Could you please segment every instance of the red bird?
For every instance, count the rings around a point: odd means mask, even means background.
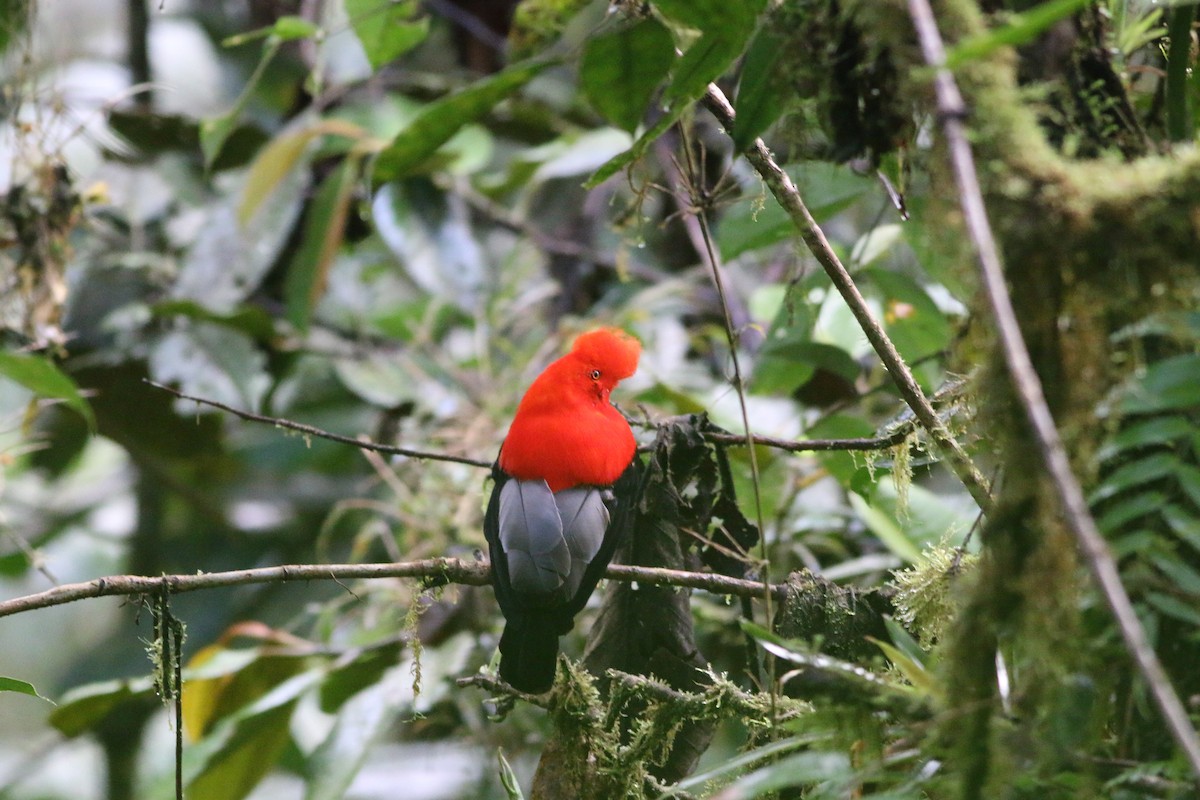
[[[610,403],[609,394],[618,383],[635,372],[641,348],[637,340],[619,329],[603,328],[578,336],[570,352],[547,367],[536,379],[522,398],[492,474],[495,481],[485,518],[495,593],[507,621],[500,643],[500,676],[515,688],[532,693],[548,691],[554,680],[559,637],[572,629],[574,615],[582,609],[628,529],[639,479],[635,439],[627,421]]]

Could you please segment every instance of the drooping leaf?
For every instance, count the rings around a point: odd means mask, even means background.
[[[647,17],[633,25],[593,37],[585,45],[580,67],[580,80],[582,88],[589,101],[604,117],[615,125],[632,133],[640,124],[655,89],[665,76],[675,58],[674,42],[670,32],[657,20]]]
[[[345,0],[346,13],[373,69],[377,70],[425,40],[429,29],[429,17],[417,17],[421,5],[415,0],[404,0],[398,3],[391,0]]]
[[[308,211],[303,237],[299,250],[288,271],[285,283],[285,295],[289,320],[299,329],[306,330],[312,313],[325,290],[329,270],[342,243],[359,166],[358,158],[348,157],[322,183]]]
[[[769,25],[763,25],[758,30],[747,49],[734,105],[735,119],[731,134],[735,151],[742,152],[778,118],[785,106],[787,94],[791,91],[776,64],[784,46],[785,39],[778,30]]]
[[[586,189],[594,188],[643,156],[648,148],[682,116],[686,106],[676,105],[637,139],[630,148],[611,158],[592,174],[583,184]]]
[[[89,430],[95,431],[96,421],[91,407],[79,392],[78,388],[72,379],[60,370],[49,360],[41,356],[0,351],[0,376],[17,383],[39,396],[59,400],[82,416],[87,423]]]
[[[849,500],[856,513],[866,525],[892,553],[909,563],[914,562],[920,557],[920,551],[907,535],[897,519],[884,511],[869,504],[866,500],[856,493],[849,493]]]
[[[319,135],[336,134],[353,139],[361,139],[366,133],[360,128],[350,123],[336,119],[326,119],[295,131],[278,136],[262,149],[252,163],[247,174],[237,215],[240,225],[248,225],[266,197],[277,188],[287,174],[301,163],[308,145]]]
[[[464,126],[480,118],[555,62],[544,59],[514,65],[488,78],[479,81],[447,97],[426,106],[408,126],[398,134],[386,148],[381,151],[374,163],[373,179],[375,183],[384,183],[414,172],[457,132]]]
[[[31,683],[10,677],[0,676],[0,692],[12,692],[26,695],[49,701],[49,700],[37,692],[36,688]]]

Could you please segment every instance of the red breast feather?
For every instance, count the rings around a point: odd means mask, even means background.
[[[545,479],[553,493],[577,485],[612,485],[632,460],[637,446],[629,425],[609,401],[610,390],[636,370],[641,347],[637,340],[619,329],[603,328],[580,335],[569,353],[548,366],[534,382],[520,402],[500,455],[500,467],[508,474],[521,480]]]

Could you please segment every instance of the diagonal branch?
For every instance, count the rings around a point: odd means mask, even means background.
[[[348,580],[392,578],[424,578],[432,582],[482,586],[490,583],[490,565],[486,562],[440,557],[407,562],[375,564],[288,565],[221,572],[155,576],[121,575],[98,578],[90,581],[63,585],[38,593],[0,601],[0,617],[96,597],[153,594],[168,590],[172,594],[239,585],[321,580],[343,581]],[[763,582],[737,579],[716,574],[611,564],[606,573],[607,579],[649,585],[667,585],[699,589],[719,594],[762,598],[766,591]],[[773,596],[781,597],[787,592],[786,584],[769,587]]]
[[[989,483],[939,417],[894,345],[868,307],[865,300],[806,206],[797,188],[785,171],[778,165],[761,139],[757,139],[743,154],[763,179],[776,199],[792,219],[803,239],[849,307],[907,404],[980,508],[986,513],[992,505]],[[731,130],[734,119],[734,110],[721,90],[711,83],[704,98],[705,105],[726,130]]]
[[[992,234],[963,120],[967,108],[950,71],[945,68],[945,51],[929,0],[909,0],[909,8],[927,64],[936,68],[934,83],[939,115],[944,130],[967,230],[977,255],[983,284],[996,321],[998,337],[1005,363],[1037,441],[1037,445],[1063,509],[1066,522],[1082,550],[1087,565],[1118,624],[1119,630],[1174,738],[1188,760],[1195,776],[1200,780],[1200,742],[1184,708],[1146,636],[1121,580],[1113,557],[1088,508],[1082,489],[1074,476],[1023,337],[1007,289],[999,252]]]

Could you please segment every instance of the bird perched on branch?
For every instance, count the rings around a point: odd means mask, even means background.
[[[534,381],[520,402],[492,473],[494,484],[485,517],[485,532],[489,545],[494,591],[507,622],[500,643],[500,676],[513,687],[529,693],[545,692],[554,683],[559,637],[571,629],[575,615],[583,608],[621,540],[628,534],[640,476],[634,436],[626,419],[610,404],[610,391],[635,372],[641,348],[638,340],[618,329],[602,328],[578,336],[569,353],[549,365]]]

